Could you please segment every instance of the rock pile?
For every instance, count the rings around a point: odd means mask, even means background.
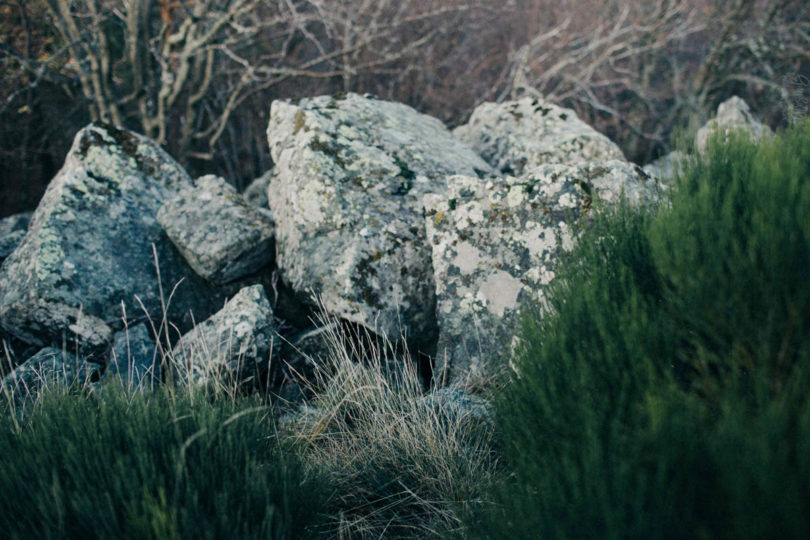
[[[406,106],[350,94],[341,98],[320,97],[292,103],[276,101],[272,106],[267,135],[276,170],[267,195],[274,218],[277,247],[277,265],[283,280],[312,304],[319,301],[330,314],[364,326],[392,341],[404,334],[422,347],[435,335],[433,308],[435,301],[430,257],[422,216],[422,196],[445,191],[445,178],[456,173],[482,178],[493,170],[471,149],[454,138],[441,123]]]
[[[23,341],[43,346],[67,344],[93,354],[110,343],[124,309],[129,316],[147,313],[159,321],[163,306],[156,273],[155,258],[159,264],[161,280],[170,287],[183,279],[184,284],[176,290],[167,315],[183,328],[192,325],[188,312],[206,318],[219,304],[217,290],[195,274],[168,239],[156,218],[159,208],[192,182],[187,173],[151,140],[110,126],[91,125],[78,133],[61,170],[49,185],[20,244],[4,262],[0,274],[0,326]]]
[[[644,170],[626,161],[617,146],[578,119],[574,112],[536,99],[479,106],[468,123],[451,133],[437,120],[403,105],[355,94],[273,102],[267,134],[274,167],[240,194],[218,177],[192,178],[152,141],[121,129],[94,123],[79,132],[63,166],[32,216],[20,215],[0,222],[0,337],[43,348],[4,377],[3,386],[14,393],[37,386],[36,373],[70,382],[104,379],[116,374],[139,386],[169,379],[204,385],[223,373],[238,384],[261,380],[277,386],[287,379],[272,370],[320,363],[328,352],[315,315],[322,309],[337,323],[354,325],[434,362],[436,382],[459,384],[497,368],[510,349],[521,308],[542,309],[544,290],[553,279],[560,253],[572,248],[592,209],[626,198],[637,205],[657,198],[661,167]],[[723,115],[714,127],[727,128]],[[78,351],[80,360],[64,351]]]

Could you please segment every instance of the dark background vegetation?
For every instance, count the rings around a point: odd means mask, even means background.
[[[630,160],[646,162],[667,150],[673,130],[684,129],[690,118],[705,119],[718,103],[735,93],[745,98],[760,117],[773,126],[783,122],[793,83],[810,74],[810,14],[804,0],[670,0],[659,2],[616,0],[261,0],[141,0],[0,0],[0,216],[33,208],[63,160],[75,131],[93,119],[119,124],[154,138],[194,174],[216,172],[240,188],[272,166],[264,137],[272,99],[348,91],[365,92],[407,103],[454,126],[464,122],[476,104],[534,94],[573,108],[586,121],[618,142]],[[799,94],[799,106],[810,90]]]
[[[525,320],[522,345],[508,388],[495,397],[506,475],[493,491],[494,504],[470,519],[472,538],[704,538],[723,539],[808,538],[810,531],[810,289],[804,277],[810,256],[810,119],[801,124],[759,145],[733,138],[728,145],[716,139],[706,159],[689,165],[664,206],[602,212],[560,269],[548,295],[548,314],[540,320]]]

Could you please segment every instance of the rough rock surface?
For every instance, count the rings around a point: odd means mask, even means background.
[[[202,280],[196,277],[165,236],[154,216],[161,204],[190,182],[186,172],[155,143],[141,136],[108,126],[94,124],[82,129],[77,135],[63,167],[47,188],[21,244],[5,262],[0,273],[0,325],[23,341],[44,345],[78,342],[81,347],[100,348],[112,339],[112,324],[121,319],[123,302],[128,313],[142,313],[136,294],[153,317],[161,318],[161,306],[152,245],[156,250],[164,288],[168,291],[182,279],[186,280],[175,292],[168,317],[183,328],[189,309],[202,318],[212,311],[214,294]]]
[[[685,163],[688,159],[688,155],[680,151],[676,150],[667,154],[656,160],[647,164],[643,167],[645,172],[651,176],[665,182],[669,182],[677,176],[682,174],[685,169]]]
[[[446,175],[455,174],[483,177],[492,171],[468,146],[454,139],[439,120],[423,115],[404,105],[351,94],[340,97],[324,96],[292,102],[274,101],[267,135],[276,172],[267,194],[276,225],[277,263],[283,279],[298,293],[309,295],[313,305],[319,302],[331,315],[360,324],[396,342],[404,332],[412,340],[419,340],[436,330],[433,318],[434,293],[432,283],[429,249],[425,242],[421,197],[428,192],[443,192]]]
[[[22,213],[0,219],[0,263],[13,252],[20,243],[26,232],[31,218],[31,213]]]
[[[245,381],[267,367],[269,361],[279,353],[280,343],[277,337],[277,326],[271,307],[262,285],[254,285],[243,289],[227,302],[222,309],[184,335],[173,348],[172,354],[182,380],[201,385],[207,384],[215,374],[233,378],[238,381]]]
[[[266,173],[255,179],[246,187],[242,193],[243,198],[250,204],[258,208],[269,211],[267,192],[273,176],[274,171],[270,168]]]
[[[142,323],[114,334],[113,346],[105,373],[105,378],[114,377],[120,377],[127,388],[149,387],[160,381],[160,357],[156,353],[156,345],[146,324]]]
[[[523,301],[541,307],[544,289],[553,278],[560,253],[573,247],[581,215],[588,213],[595,199],[608,203],[618,201],[623,193],[631,202],[640,203],[655,196],[651,180],[640,168],[621,160],[579,166],[547,165],[529,171],[519,178],[509,177],[482,182],[475,178],[456,176],[449,179],[447,194],[425,197],[427,234],[431,245],[437,297],[437,315],[439,327],[436,374],[438,381],[456,383],[471,375],[486,375],[489,361],[497,362],[508,349]]]
[[[340,343],[340,328],[336,322],[301,332],[283,347],[282,358],[291,368],[299,372],[304,372],[316,366],[323,366],[327,364],[327,360],[335,354],[334,350]]]
[[[193,186],[183,190],[174,198],[163,205],[157,213],[157,219],[170,239],[197,274],[214,283],[221,284],[232,281],[256,271],[270,262],[273,257],[273,224],[267,215],[248,203],[224,179],[211,175],[196,178]]]
[[[501,103],[483,103],[474,110],[468,123],[456,128],[452,134],[469,145],[500,173],[519,176],[536,166],[553,163],[570,164],[600,160],[625,160],[618,146],[578,118],[573,110],[560,107],[540,99],[524,98],[519,100]]]
[[[452,418],[470,418],[478,421],[491,422],[492,418],[491,406],[485,399],[474,395],[457,388],[449,387],[445,387],[434,390],[422,398],[424,403],[433,408],[438,414],[445,415]]]
[[[721,133],[726,136],[732,131],[739,130],[748,132],[753,140],[758,140],[764,136],[772,133],[769,127],[763,124],[754,118],[747,103],[738,96],[734,96],[719,105],[715,118],[699,129],[695,138],[695,145],[699,154],[705,155],[708,141],[714,134]]]
[[[96,377],[102,366],[77,359],[74,355],[60,349],[48,347],[43,349],[16,368],[2,380],[2,391],[9,394],[14,401],[18,403],[28,397],[35,397],[45,385],[60,384],[70,386],[77,384],[86,384]]]

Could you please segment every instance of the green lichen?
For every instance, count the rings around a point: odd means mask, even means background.
[[[319,136],[315,136],[309,146],[312,150],[320,152],[332,158],[339,167],[346,169],[346,162],[340,155],[340,149],[334,141],[325,141]]]
[[[413,187],[413,181],[417,175],[397,153],[393,153],[393,159],[395,164],[399,169],[398,176],[402,178],[403,180],[398,188],[394,193],[398,195],[403,195],[409,192]]]
[[[303,129],[305,132],[309,130],[306,126],[306,115],[304,110],[298,110],[295,115],[294,120],[294,127],[293,134],[295,135],[299,133]]]

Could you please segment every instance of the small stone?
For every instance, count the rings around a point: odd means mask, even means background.
[[[342,347],[341,332],[338,323],[333,323],[303,331],[285,344],[282,355],[285,363],[291,368],[302,373],[306,373],[318,367],[328,365],[328,359],[334,356],[336,347]]]
[[[519,176],[537,166],[556,163],[569,164],[602,160],[625,160],[618,146],[609,139],[579,119],[573,110],[560,107],[544,100],[527,97],[519,100],[500,103],[483,103],[474,110],[468,123],[455,129],[453,134],[476,150],[490,165],[503,174]]]
[[[683,174],[688,160],[687,154],[676,150],[644,166],[644,169],[651,177],[656,178],[666,183],[670,183],[677,177]]]
[[[444,387],[433,391],[422,398],[424,403],[435,410],[439,414],[456,418],[467,418],[488,423],[492,422],[492,414],[491,407],[488,401],[483,398],[453,387]]]
[[[727,139],[729,133],[733,131],[740,131],[747,132],[753,141],[757,141],[763,137],[772,133],[769,127],[756,120],[752,114],[746,102],[737,96],[733,96],[718,106],[716,117],[699,129],[695,138],[695,145],[699,155],[705,155],[709,138],[718,134]]]
[[[173,362],[181,381],[190,382],[197,385],[205,385],[216,379],[242,384],[266,370],[272,359],[279,355],[280,341],[277,336],[277,325],[272,309],[262,286],[254,285],[243,289],[227,302],[222,309],[184,335],[172,349]]]
[[[2,390],[10,396],[15,403],[20,403],[29,398],[35,399],[45,387],[55,385],[63,385],[70,387],[77,384],[82,385],[88,384],[97,376],[103,366],[80,360],[71,353],[55,348],[44,348],[15,369],[2,380]]]
[[[196,179],[194,186],[180,192],[176,197],[162,206],[157,215],[158,222],[188,263],[201,277],[218,284],[228,283],[256,271],[271,262],[273,257],[273,224],[267,215],[246,202],[224,179],[211,175]]]
[[[255,207],[269,212],[267,192],[273,176],[274,170],[270,169],[265,173],[251,182],[242,193],[243,198],[247,202]]]

